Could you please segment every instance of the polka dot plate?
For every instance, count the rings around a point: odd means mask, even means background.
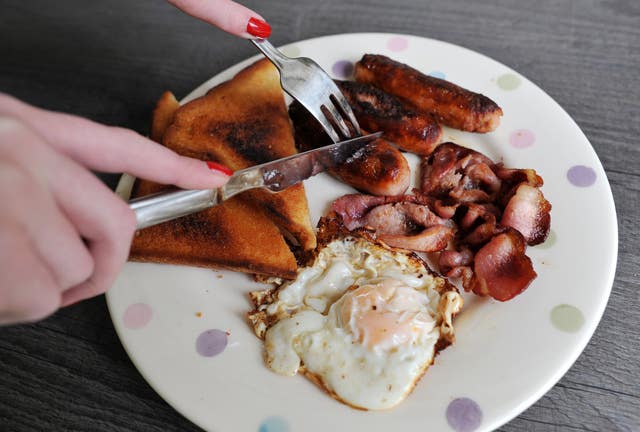
[[[527,249],[539,276],[525,292],[506,304],[465,294],[465,307],[455,322],[457,343],[441,353],[411,395],[395,409],[384,412],[359,412],[335,401],[301,376],[281,377],[267,369],[262,360],[262,346],[244,317],[250,306],[246,293],[259,287],[245,274],[166,265],[129,263],[106,298],[117,331],[134,364],[149,383],[170,405],[196,424],[211,431],[308,432],[330,430],[419,430],[467,432],[492,430],[518,415],[550,389],[564,374],[586,346],[603,313],[613,282],[617,256],[617,223],[611,191],[603,168],[588,140],[568,114],[540,88],[510,68],[468,49],[431,39],[394,34],[343,34],[297,42],[283,47],[284,53],[311,57],[337,78],[349,78],[354,64],[364,53],[382,53],[434,76],[444,78],[494,99],[505,111],[500,127],[491,134],[473,134],[445,129],[445,139],[479,150],[510,167],[532,167],[546,180],[542,191],[553,205],[551,234],[545,244]],[[314,224],[334,198],[354,191],[323,173],[305,182]],[[197,88],[183,102],[204,94],[210,87],[228,78],[259,57],[254,57],[226,70]],[[406,155],[418,179],[418,157]]]

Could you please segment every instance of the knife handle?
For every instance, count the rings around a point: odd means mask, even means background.
[[[135,212],[137,223],[137,228],[141,229],[203,210],[212,207],[218,203],[218,191],[215,189],[207,189],[203,190],[182,190],[171,192],[164,192],[135,199],[129,201],[130,208]]]

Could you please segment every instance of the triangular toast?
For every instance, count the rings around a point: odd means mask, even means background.
[[[213,208],[141,230],[135,235],[129,258],[135,261],[165,263],[229,269],[231,270],[287,278],[295,277],[297,267],[295,258],[277,226],[270,220],[266,211],[239,196],[231,199]],[[141,180],[136,187],[136,196],[142,196],[164,190],[165,186]]]
[[[208,94],[189,103],[179,109],[163,138],[164,145],[178,153],[200,159],[220,162],[235,171],[297,153],[292,130],[277,70],[268,60],[264,59],[253,64],[238,73],[234,78],[211,89]],[[308,207],[304,186],[300,184],[276,194],[261,190],[254,190],[244,195],[248,199],[262,203],[269,211],[275,223],[284,231],[290,233],[303,250],[315,249],[315,235],[309,218]]]
[[[142,230],[134,238],[130,256],[132,260],[170,263],[229,269],[279,277],[290,278],[295,276],[296,264],[295,259],[283,237],[282,231],[286,232],[289,239],[307,251],[315,247],[315,236],[309,220],[308,206],[303,185],[297,185],[277,194],[257,190],[246,192],[209,210]],[[164,144],[178,153],[201,159],[220,162],[235,170],[296,153],[292,133],[277,72],[268,61],[260,61],[243,70],[231,80],[214,88],[205,96],[178,108],[172,95],[165,93],[159,101],[155,111],[153,124],[154,138],[161,136]],[[165,187],[146,181],[137,181],[133,196],[141,196],[161,190]]]

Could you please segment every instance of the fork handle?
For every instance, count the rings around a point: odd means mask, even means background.
[[[279,69],[283,67],[285,62],[291,59],[286,56],[274,46],[266,39],[251,39],[250,41]]]
[[[136,215],[137,225],[138,230],[144,228],[206,209],[212,207],[218,203],[218,192],[215,188],[205,190],[182,190],[171,192],[164,192],[135,199],[129,201],[129,205]]]

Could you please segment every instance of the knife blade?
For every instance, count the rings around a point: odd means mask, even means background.
[[[224,200],[245,190],[260,187],[276,192],[283,190],[328,169],[338,166],[353,158],[357,158],[367,144],[381,136],[382,132],[375,133],[340,142],[304,152],[270,162],[237,171],[233,174],[225,186],[219,189],[219,199]]]
[[[142,197],[128,201],[136,216],[138,230],[153,225],[207,209],[243,191],[256,188],[263,188],[275,192],[283,190],[328,169],[335,167],[361,155],[366,145],[382,135],[382,131],[367,135],[333,144],[237,171],[231,176],[227,184],[220,189],[198,190],[181,190]]]

